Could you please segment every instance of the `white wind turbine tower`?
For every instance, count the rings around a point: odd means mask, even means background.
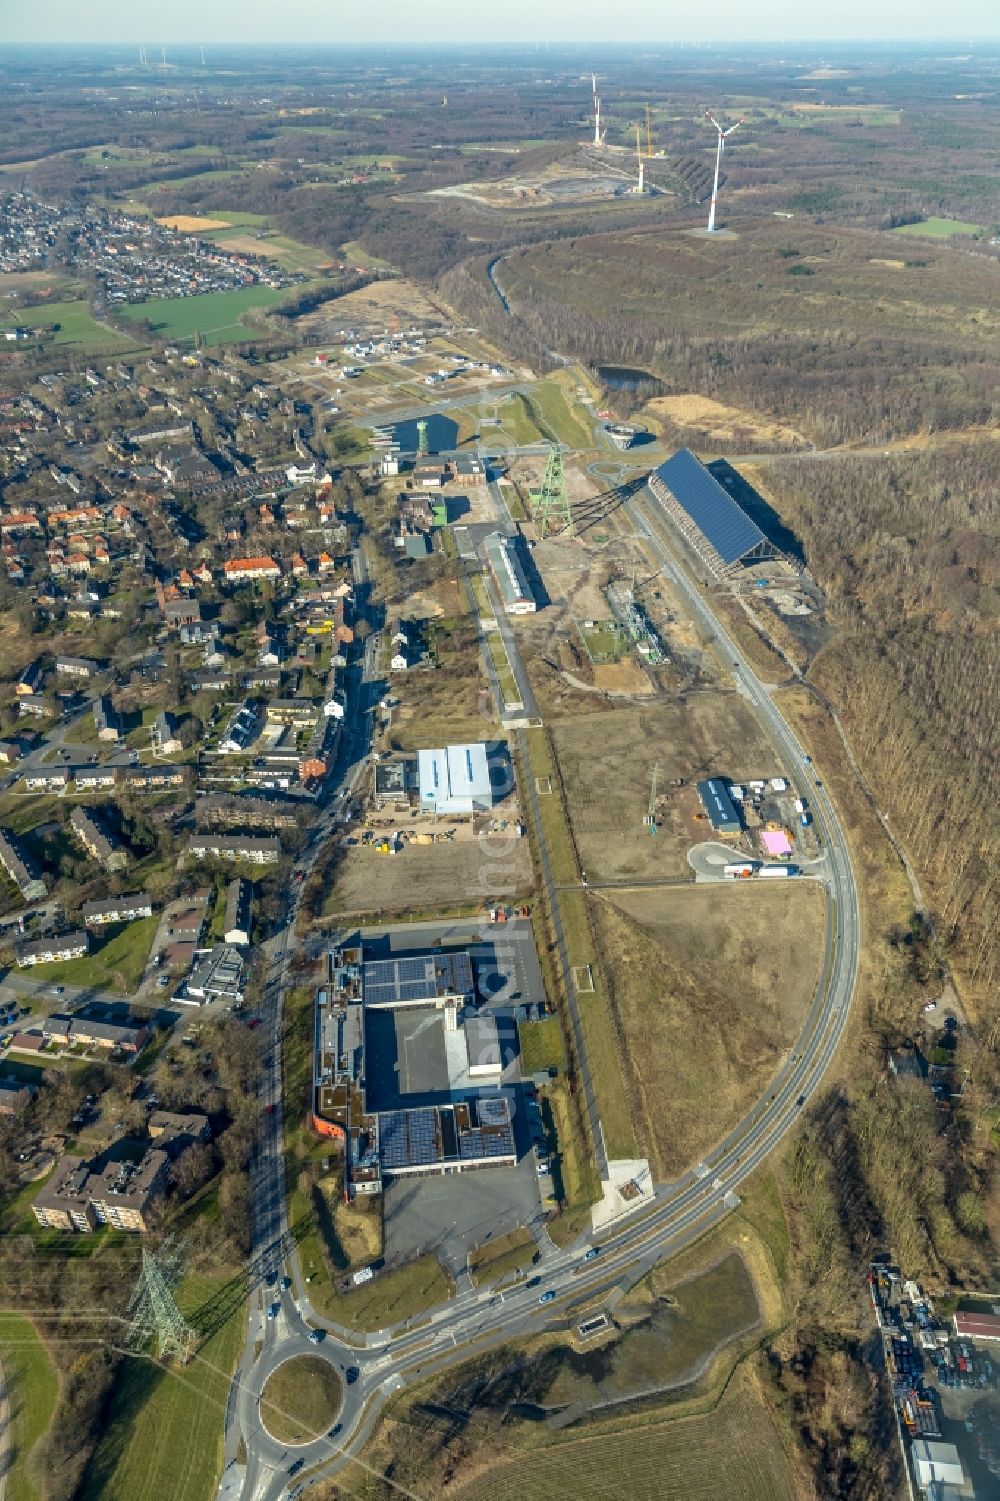
[[[725,140],[744,122],[738,121],[725,130],[707,109],[704,113],[718,132],[718,142],[712,195],[707,230],[710,234],[715,232],[715,220],[721,161],[724,150]]]
[[[595,123],[594,144],[595,148],[601,148],[604,143],[601,131],[601,101],[597,92],[596,79],[596,74],[592,73],[592,88],[593,110]]]

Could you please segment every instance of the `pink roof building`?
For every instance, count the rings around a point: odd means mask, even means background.
[[[792,854],[793,848],[788,836],[783,830],[776,831],[763,831],[760,836],[761,844],[765,853],[773,857],[784,857]]]

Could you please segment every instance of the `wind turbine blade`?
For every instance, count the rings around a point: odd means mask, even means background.
[[[730,127],[724,132],[724,136],[727,137],[740,127],[743,122],[742,121],[738,121]]]
[[[720,133],[724,135],[725,133],[719,123],[706,108],[705,113],[706,116]]]

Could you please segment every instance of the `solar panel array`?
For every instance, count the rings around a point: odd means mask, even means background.
[[[471,960],[466,952],[436,956],[409,957],[366,961],[364,965],[364,997],[367,1004],[382,1005],[430,1000],[443,993],[467,993],[473,989]]]
[[[441,1159],[436,1109],[424,1108],[407,1111],[383,1112],[379,1118],[380,1151],[383,1168],[387,1170],[429,1165]]]
[[[727,566],[737,561],[762,543],[767,546],[767,537],[690,450],[682,449],[657,469],[656,476],[671,493]]]

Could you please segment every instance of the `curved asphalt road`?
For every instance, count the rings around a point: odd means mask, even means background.
[[[507,1339],[571,1321],[573,1304],[638,1280],[663,1256],[683,1248],[739,1204],[737,1186],[764,1162],[796,1124],[803,1106],[821,1083],[846,1026],[858,972],[860,933],[858,897],[847,842],[835,809],[796,736],[705,598],[675,561],[667,544],[659,504],[647,489],[622,504],[690,609],[730,662],[737,683],[771,735],[789,775],[812,783],[809,793],[816,831],[826,857],[816,868],[828,890],[828,921],[821,981],[796,1048],[777,1073],[768,1090],[736,1128],[695,1167],[675,1183],[657,1188],[651,1209],[603,1238],[598,1256],[586,1261],[587,1242],[545,1253],[535,1271],[555,1299],[540,1306],[539,1289],[520,1284],[501,1294],[474,1288],[457,1295],[412,1331],[401,1325],[365,1338],[326,1323],[313,1313],[291,1252],[292,1288],[279,1294],[264,1287],[255,1293],[247,1351],[233,1390],[226,1454],[235,1453],[235,1438],[242,1433],[249,1456],[242,1483],[224,1493],[251,1501],[273,1501],[291,1485],[290,1496],[331,1475],[362,1450],[381,1405],[401,1387]],[[261,1429],[256,1407],[264,1379],[283,1358],[315,1349],[308,1341],[309,1324],[326,1328],[321,1350],[341,1368],[354,1367],[358,1379],[345,1386],[342,1411],[331,1435],[299,1450],[283,1450]],[[276,1109],[269,1117],[253,1188],[259,1202],[264,1264],[276,1267],[286,1254],[278,1071],[269,1076]],[[275,956],[275,987],[267,1002],[279,1018],[285,959]],[[282,1304],[277,1319],[267,1320],[262,1311],[273,1298]],[[247,1359],[257,1339],[263,1342],[259,1360]],[[290,929],[286,929],[280,954],[287,956]],[[297,1481],[287,1472],[301,1458]]]

